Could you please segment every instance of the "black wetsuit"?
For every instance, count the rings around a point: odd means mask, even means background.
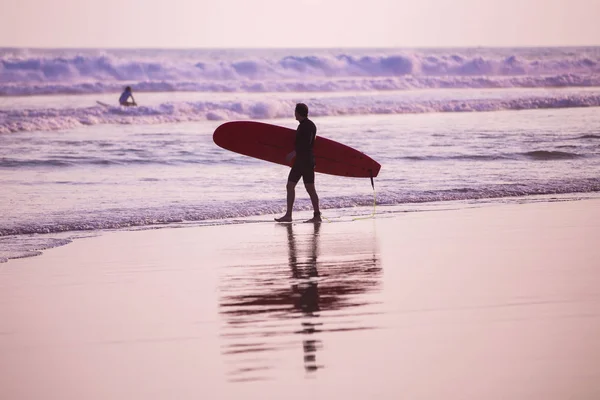
[[[314,144],[316,137],[317,128],[313,122],[307,118],[303,119],[297,127],[295,144],[296,158],[287,180],[297,183],[300,179],[302,177],[305,184],[314,184],[315,179],[314,168],[316,164],[313,149]]]

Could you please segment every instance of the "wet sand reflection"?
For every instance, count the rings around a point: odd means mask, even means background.
[[[285,232],[288,250],[287,267],[282,268],[283,261],[259,265],[235,266],[223,280],[220,302],[220,312],[226,322],[222,332],[224,360],[231,365],[230,380],[235,381],[249,381],[273,378],[276,373],[273,369],[289,367],[291,354],[298,348],[298,334],[302,337],[303,366],[307,376],[312,376],[324,366],[318,361],[318,351],[324,351],[322,333],[340,332],[374,328],[367,325],[360,308],[374,302],[366,294],[376,292],[380,286],[382,272],[377,255],[374,233],[367,233],[364,238],[323,237],[323,228],[321,224],[297,226],[288,224],[281,227]],[[274,255],[268,255],[272,261]]]

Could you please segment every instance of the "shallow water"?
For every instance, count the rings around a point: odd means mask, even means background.
[[[0,135],[0,179],[3,190],[0,194],[0,232],[15,250],[22,235],[121,228],[171,223],[213,221],[250,216],[281,213],[285,206],[284,187],[288,169],[223,150],[212,142],[212,133],[220,122],[205,121],[160,125],[100,125],[61,131],[29,132]],[[404,204],[455,200],[498,199],[514,196],[595,192],[600,189],[600,118],[596,108],[570,108],[553,110],[508,111],[487,113],[441,113],[410,115],[315,117],[319,135],[342,142],[364,152],[382,164],[381,172],[375,180],[376,198],[378,206],[396,206]],[[338,216],[341,208],[370,207],[373,203],[373,192],[368,180],[318,175],[317,186],[325,216]],[[300,184],[298,188],[297,210],[309,210],[310,203]],[[297,123],[291,119],[267,121],[294,128]],[[0,256],[6,258],[20,254],[11,251]],[[20,250],[31,251],[31,247],[24,244]]]

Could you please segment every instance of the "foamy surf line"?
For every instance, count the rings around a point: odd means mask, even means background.
[[[73,213],[58,212],[52,215],[48,213],[39,216],[31,215],[29,221],[15,221],[0,227],[0,237],[31,234],[42,234],[75,231],[88,231],[183,223],[236,219],[264,215],[277,214],[284,211],[281,200],[246,201],[242,206],[238,203],[223,203],[217,207],[198,204],[144,208],[101,210],[90,210]],[[564,195],[576,193],[600,193],[600,179],[578,179],[580,180],[558,181],[530,185],[518,184],[494,185],[485,187],[461,188],[432,191],[403,191],[381,190],[376,194],[376,204],[380,206],[391,206],[458,201],[473,201],[510,198],[521,198],[538,195]],[[372,207],[374,199],[372,195],[355,195],[353,196],[325,197],[320,198],[321,209],[332,211],[343,209],[351,209],[357,207]],[[309,211],[313,207],[308,199],[298,199],[294,210]]]
[[[264,210],[260,213],[235,213],[221,218],[184,221],[179,218],[169,221],[144,221],[147,223],[134,223],[130,220],[126,222],[93,226],[88,223],[69,228],[63,224],[55,232],[49,225],[40,230],[24,229],[19,233],[16,229],[12,234],[3,236],[3,232],[0,228],[0,264],[7,262],[11,259],[34,257],[42,254],[44,250],[67,245],[74,240],[96,236],[108,231],[121,230],[141,230],[163,228],[177,228],[181,227],[227,225],[237,224],[274,223],[271,219],[265,219],[263,215],[280,211]],[[374,216],[383,217],[400,213],[422,212],[446,210],[485,205],[495,198],[482,198],[476,199],[472,202],[464,203],[464,199],[446,197],[437,202],[428,203],[419,201],[397,205],[390,204],[377,210],[373,209],[365,202],[360,201],[349,208],[325,209],[326,218],[324,223],[335,222],[349,222]],[[569,193],[555,196],[537,195],[525,197],[512,197],[504,198],[502,202],[507,204],[537,202],[565,201],[598,198],[595,193]],[[303,211],[308,213],[311,209],[308,202],[299,201],[296,217],[301,221]],[[387,205],[382,202],[381,206]]]
[[[0,111],[0,133],[28,131],[46,131],[68,129],[83,126],[106,124],[157,124],[209,120],[220,121],[250,119],[271,119],[288,117],[295,101],[273,98],[273,100],[258,101],[246,100],[185,102],[177,103],[166,103],[150,107],[107,107],[99,105],[93,107],[54,109],[28,109]],[[484,112],[506,110],[550,109],[600,106],[600,94],[592,93],[548,96],[527,96],[510,99],[421,100],[409,101],[399,96],[388,96],[381,98],[376,95],[370,96],[321,98],[311,99],[312,116],[320,116],[430,113],[441,112]]]

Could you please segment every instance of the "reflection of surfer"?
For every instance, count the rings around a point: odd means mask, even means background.
[[[288,247],[286,256],[273,258],[270,247],[266,248],[268,262],[254,265],[241,264],[232,266],[231,273],[224,274],[221,287],[220,312],[226,322],[222,335],[225,345],[222,353],[233,362],[232,381],[250,381],[268,378],[270,371],[276,369],[275,353],[293,343],[302,347],[302,361],[307,377],[316,376],[316,371],[323,369],[323,360],[317,360],[317,352],[323,352],[322,332],[345,332],[374,328],[367,325],[368,319],[354,318],[360,308],[370,306],[372,297],[361,297],[378,290],[381,278],[381,268],[378,260],[374,233],[366,233],[373,239],[339,244],[337,240],[329,242],[327,254],[323,253],[321,248],[325,226],[321,224],[301,225],[286,224],[281,226],[282,239]]]
[[[137,106],[137,105],[134,98],[132,94],[132,90],[130,86],[127,86],[124,91],[121,95],[119,99],[119,101],[120,105],[125,106]],[[129,100],[130,96],[132,101],[130,102]]]
[[[316,363],[316,352],[319,340],[313,339],[308,336],[319,332],[318,327],[321,323],[315,323],[312,319],[319,316],[320,309],[318,285],[316,280],[318,277],[317,260],[318,250],[318,237],[321,224],[315,224],[310,247],[310,254],[307,262],[298,262],[295,238],[293,231],[293,227],[291,224],[287,226],[287,233],[289,253],[289,263],[294,281],[292,285],[294,308],[305,316],[310,318],[306,321],[302,322],[302,329],[300,333],[307,336],[303,342],[305,371],[310,372],[316,371],[319,367]]]
[[[295,156],[296,158],[288,177],[288,181],[286,186],[287,196],[287,209],[284,216],[274,219],[278,222],[291,222],[294,202],[295,198],[295,187],[302,177],[305,187],[310,197],[314,211],[314,217],[306,222],[321,222],[321,214],[319,208],[319,199],[315,187],[315,172],[314,174],[315,160],[313,149],[317,129],[314,123],[308,119],[308,108],[306,104],[298,103],[295,108],[295,117],[299,124],[296,133],[295,146],[295,150],[290,153],[286,156],[286,161],[290,162]]]

